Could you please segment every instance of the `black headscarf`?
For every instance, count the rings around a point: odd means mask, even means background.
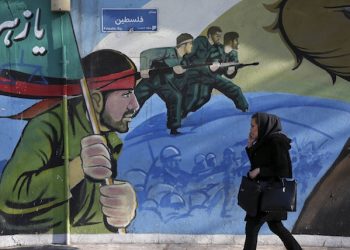
[[[256,116],[257,120],[258,128],[258,142],[262,140],[272,134],[281,132],[282,131],[282,127],[281,122],[279,117],[275,115],[264,113],[256,113],[252,116]]]
[[[262,141],[266,138],[273,134],[280,133],[281,133],[282,129],[281,123],[279,117],[275,115],[266,113],[264,113],[258,112],[260,113],[255,113],[252,118],[256,118],[256,120],[258,127],[258,136],[257,143],[261,142]]]

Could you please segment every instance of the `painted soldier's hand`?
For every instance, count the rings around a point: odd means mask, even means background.
[[[176,65],[178,66],[174,66],[173,69],[174,73],[179,75],[184,73],[186,70],[187,69],[185,69],[180,65]]]
[[[150,78],[149,71],[149,69],[145,69],[147,70],[141,70],[140,73],[141,78]]]
[[[220,67],[220,63],[218,62],[213,62],[209,67],[212,72],[213,72],[217,71]]]
[[[229,68],[228,66],[227,73],[228,75],[232,75],[234,72],[235,74],[236,68],[235,66],[230,66]]]
[[[100,202],[102,207],[102,211],[106,218],[109,225],[119,228],[124,228],[129,225],[132,220],[135,216],[136,207],[137,207],[136,195],[134,190],[131,184],[127,182],[119,181],[114,181],[114,184],[103,186],[101,186],[100,191]]]
[[[86,137],[81,140],[81,156],[83,169],[85,174],[90,177],[97,180],[102,180],[111,176],[112,172],[111,167],[111,163],[110,152],[107,146],[107,143],[105,137],[100,135],[92,135]]]

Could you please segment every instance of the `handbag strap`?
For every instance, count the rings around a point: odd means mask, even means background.
[[[280,179],[282,183],[282,188],[284,193],[286,189],[286,185],[285,182],[289,180],[291,181],[295,181],[295,179],[293,178],[280,177],[279,179]]]

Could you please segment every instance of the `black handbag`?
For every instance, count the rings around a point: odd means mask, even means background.
[[[245,176],[243,176],[242,179],[239,190],[238,195],[238,205],[247,212],[247,214],[251,216],[255,216],[257,214],[259,207],[259,201],[261,193],[261,186],[256,182]]]
[[[296,211],[297,193],[297,182],[293,179],[289,179],[281,178],[280,181],[272,182],[267,184],[263,189],[260,207],[261,211],[269,212],[276,211]]]

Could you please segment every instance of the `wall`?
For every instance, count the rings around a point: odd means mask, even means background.
[[[292,140],[290,151],[295,178],[298,182],[297,211],[289,214],[284,224],[295,234],[339,236],[350,236],[350,222],[346,214],[350,205],[348,187],[349,145],[348,128],[350,124],[349,86],[349,34],[349,1],[337,7],[328,1],[299,1],[295,0],[267,1],[201,1],[135,0],[124,3],[112,1],[72,1],[71,20],[68,13],[50,13],[50,3],[34,1],[1,1],[0,43],[0,92],[1,138],[0,165],[2,172],[0,185],[2,193],[0,207],[0,231],[2,235],[32,234],[71,234],[125,232],[136,234],[244,235],[244,212],[237,204],[237,193],[242,175],[246,174],[250,166],[245,150],[252,113],[265,112],[276,114],[281,118],[283,129]],[[136,72],[153,66],[146,61],[152,55],[142,51],[167,47],[172,66],[179,62],[174,49],[177,37],[182,33],[188,33],[195,37],[207,34],[208,27],[219,26],[223,34],[234,31],[239,33],[238,57],[240,63],[258,62],[258,65],[242,67],[234,77],[220,76],[223,85],[213,85],[207,78],[189,74],[175,81],[177,91],[172,92],[161,84],[172,79],[159,79],[156,88],[150,81],[138,79]],[[151,32],[101,32],[101,8],[156,8],[158,12],[158,30]],[[107,140],[106,146],[110,154],[110,163],[100,162],[87,163],[82,153],[81,139],[93,133],[90,122],[94,115],[86,116],[85,100],[81,97],[80,79],[86,76],[92,95],[91,104],[96,110],[96,121]],[[95,177],[107,169],[105,164],[112,167],[112,177],[130,183],[136,193],[136,201],[128,184],[117,183],[104,192]],[[116,97],[109,107],[106,103],[113,91],[128,99],[127,103]],[[133,87],[136,78],[138,84],[135,91],[140,108],[137,112],[134,93],[123,93]],[[89,175],[81,166],[101,168]],[[232,86],[239,86],[244,97],[233,94]],[[186,110],[184,104],[193,99],[198,105]],[[181,84],[186,81],[198,88],[184,88]],[[181,134],[171,135],[169,130],[175,126]],[[105,202],[100,206],[100,194],[112,203]],[[126,110],[134,110],[136,114],[129,125],[132,116]],[[262,227],[262,234],[271,234],[267,227]],[[247,99],[250,108],[246,111],[243,99]],[[25,17],[24,10],[30,10],[32,14]],[[123,122],[118,124],[118,118],[123,117]],[[136,205],[136,214],[131,212]]]

